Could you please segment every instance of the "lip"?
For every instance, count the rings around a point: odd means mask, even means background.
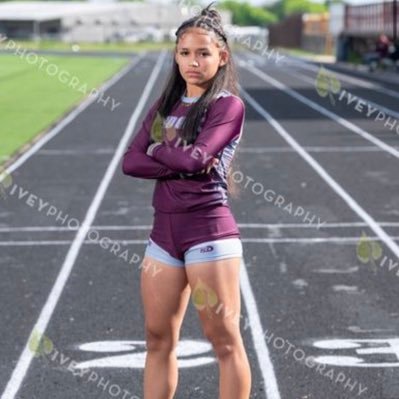
[[[186,74],[189,75],[200,75],[200,73],[196,71],[187,71]]]

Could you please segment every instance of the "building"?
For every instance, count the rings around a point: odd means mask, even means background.
[[[345,61],[354,56],[359,58],[361,55],[374,49],[376,41],[380,34],[384,33],[392,40],[397,39],[397,33],[399,30],[399,9],[393,1],[389,1],[359,5],[330,5],[331,18],[330,31],[334,38],[337,44],[336,48],[337,60]],[[395,8],[396,10],[396,19],[395,16]]]
[[[329,40],[328,30],[329,22],[329,13],[312,14],[308,13],[297,13],[289,16],[277,23],[269,25],[269,34],[270,46],[275,47],[298,48],[309,51],[322,54],[331,52],[331,44]]]
[[[47,2],[36,2],[10,2],[0,3],[0,34],[16,39],[56,39],[68,42],[92,42],[131,41],[151,40],[158,41],[169,38],[169,34],[172,29],[176,29],[183,20],[195,15],[190,13],[190,7],[183,7],[178,4],[171,5],[145,2],[133,2],[99,3],[67,1]],[[231,12],[220,11],[224,24],[231,24]]]

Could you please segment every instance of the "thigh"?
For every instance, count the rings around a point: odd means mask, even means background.
[[[240,288],[239,277],[240,271],[241,257],[232,257],[229,258],[192,264],[186,268],[187,275],[192,294],[192,301],[198,312],[204,333],[209,339],[219,338],[223,339],[227,333],[235,334],[239,330],[239,326],[241,307]]]
[[[169,265],[149,256],[145,256],[142,263],[141,280],[141,295],[144,312],[146,333],[156,337],[168,337],[172,339],[174,344],[177,344],[180,329],[188,303],[191,291],[184,267],[180,268]]]

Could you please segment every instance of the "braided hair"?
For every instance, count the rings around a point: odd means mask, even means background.
[[[199,14],[185,21],[180,25],[175,33],[176,37],[176,50],[179,39],[188,29],[195,28],[201,28],[213,34],[216,46],[228,52],[229,56],[226,65],[221,65],[205,91],[199,98],[194,107],[190,107],[183,124],[181,128],[181,139],[188,144],[193,144],[200,130],[202,122],[210,105],[220,91],[227,90],[233,94],[238,96],[238,77],[227,38],[222,25],[222,20],[218,11],[210,8],[215,2],[211,2],[207,7],[203,8]],[[186,90],[186,83],[180,73],[178,65],[173,56],[173,66],[159,101],[158,111],[161,117],[165,118],[170,114],[174,107]],[[233,194],[238,191],[230,177],[228,180],[229,192]]]
[[[174,35],[179,36],[179,33],[187,27],[197,27],[202,28],[208,30],[212,30],[227,44],[227,38],[223,30],[221,16],[217,11],[210,8],[213,2],[201,11],[201,12],[199,17],[194,17],[182,23]]]

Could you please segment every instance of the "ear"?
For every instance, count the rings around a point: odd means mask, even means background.
[[[220,67],[226,65],[228,61],[229,57],[229,55],[228,51],[224,50],[221,50],[220,53],[220,58],[219,65]]]

